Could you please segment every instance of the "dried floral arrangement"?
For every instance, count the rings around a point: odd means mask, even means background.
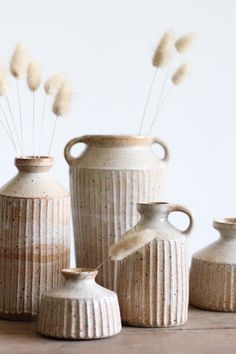
[[[14,115],[12,104],[9,97],[8,88],[8,71],[0,61],[0,108],[2,115],[0,119],[0,124],[7,135],[14,149],[16,156],[21,157],[25,157],[24,134],[29,129],[25,130],[27,122],[25,121],[24,112],[22,112],[21,92],[19,88],[19,80],[26,78],[28,87],[32,94],[32,143],[33,147],[32,152],[32,157],[40,157],[41,153],[42,138],[45,119],[47,97],[51,96],[53,100],[52,107],[52,111],[55,119],[48,147],[48,155],[50,155],[56,128],[59,117],[66,115],[69,111],[71,99],[71,86],[69,82],[63,74],[55,74],[44,82],[44,96],[41,115],[38,124],[39,127],[36,131],[36,114],[35,109],[36,93],[42,83],[42,73],[40,64],[35,61],[29,61],[28,51],[24,43],[18,43],[11,58],[9,72],[14,79],[16,84],[16,92],[18,104],[18,114]]]
[[[177,53],[181,54],[185,54],[192,44],[197,36],[197,32],[192,32],[184,34],[176,39],[172,31],[166,31],[163,35],[159,42],[152,59],[152,64],[154,68],[154,72],[148,92],[147,97],[144,107],[138,134],[140,135],[143,133],[143,129],[145,120],[146,119],[148,106],[150,102],[151,97],[154,86],[159,70],[166,69],[166,74],[161,84],[159,99],[157,101],[153,116],[148,130],[148,134],[152,134],[151,133],[159,115],[161,110],[169,95],[173,88],[173,87],[177,86],[183,82],[190,72],[190,62],[185,62],[180,65],[173,74],[171,74],[172,66]],[[168,88],[168,81],[170,78],[170,85]]]

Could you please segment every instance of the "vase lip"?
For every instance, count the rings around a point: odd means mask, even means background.
[[[236,217],[225,217],[223,218],[215,218],[213,221],[213,227],[217,229],[223,229],[232,230],[236,230]]]
[[[162,211],[168,210],[168,209],[171,204],[171,203],[164,201],[152,201],[150,202],[138,202],[137,205],[137,209],[138,211],[153,210],[164,210]]]
[[[148,135],[83,135],[85,136],[81,137],[80,142],[84,142],[86,144],[90,146],[98,146],[102,147],[102,146],[106,147],[110,146],[114,147],[115,146],[119,147],[134,146],[141,146],[150,145],[154,143],[156,139],[156,137]]]
[[[94,279],[98,273],[98,270],[94,268],[84,268],[80,267],[82,268],[65,268],[61,270],[61,272],[65,279]]]
[[[15,164],[17,168],[21,171],[28,172],[45,172],[49,170],[52,167],[53,163],[53,157],[49,156],[25,156],[23,157],[16,157],[15,160]]]

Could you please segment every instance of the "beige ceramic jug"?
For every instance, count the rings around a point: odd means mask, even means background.
[[[136,202],[141,201],[159,200],[165,180],[165,174],[169,155],[167,147],[159,138],[148,136],[100,136],[85,136],[73,139],[65,146],[65,157],[70,167],[70,183],[76,254],[77,264],[83,267],[95,267],[107,259],[109,247],[118,240],[123,233],[137,222],[138,216],[136,209]],[[117,269],[118,265],[110,261],[105,264],[98,277],[98,282],[104,286],[116,290]],[[71,148],[78,143],[85,144],[86,148],[80,157],[74,158],[71,154]],[[159,144],[164,149],[164,156],[161,160],[152,150],[152,144]]]
[[[193,221],[191,213],[183,206],[162,202],[155,202],[151,203],[138,203],[138,210],[140,214],[140,219],[138,223],[130,232],[139,232],[143,230],[154,230],[157,236],[153,241],[126,258],[121,263],[117,290],[121,311],[122,322],[128,325],[148,327],[166,327],[180,325],[187,321],[189,285],[188,259],[187,250],[187,240],[192,229]],[[169,222],[168,216],[174,212],[181,212],[188,215],[190,222],[188,228],[184,231],[179,230]]]

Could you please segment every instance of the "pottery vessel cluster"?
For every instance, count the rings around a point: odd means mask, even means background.
[[[190,303],[200,308],[221,311],[236,311],[235,283],[236,279],[236,219],[214,220],[214,226],[220,233],[220,239],[193,256],[189,280],[187,241],[193,226],[193,219],[189,210],[182,206],[160,201],[164,185],[165,173],[169,157],[169,153],[165,143],[155,137],[143,136],[84,136],[70,141],[65,148],[65,157],[70,167],[70,185],[76,256],[77,265],[82,268],[69,268],[69,194],[47,174],[53,163],[52,157],[36,157],[16,158],[15,163],[19,171],[17,175],[0,189],[0,250],[1,254],[0,279],[0,318],[25,320],[35,318],[39,312],[38,331],[45,336],[69,339],[93,339],[113,336],[121,331],[121,321],[128,325],[148,327],[165,327],[181,325],[187,321],[189,294],[190,287]],[[127,230],[134,232],[153,230],[156,236],[153,241],[147,244],[120,262],[107,261],[109,247],[119,240]],[[179,230],[169,222],[169,215],[174,212],[183,212],[189,217],[189,225],[186,230]],[[86,145],[82,155],[76,158],[71,155],[72,146],[81,143]],[[152,147],[153,143],[160,145],[164,152],[163,158],[158,158]],[[95,282],[97,272],[96,267],[104,262]]]

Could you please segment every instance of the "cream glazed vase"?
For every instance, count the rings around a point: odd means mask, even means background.
[[[53,157],[42,157],[38,158],[26,157],[15,159],[15,164],[18,170],[18,174],[0,189],[0,318],[18,320],[33,320],[37,315],[42,294],[49,289],[62,283],[61,269],[69,266],[69,194],[57,184],[53,180],[47,173],[52,166],[53,162]]]
[[[236,312],[236,218],[225,218],[213,220],[213,227],[219,231],[220,237],[218,240],[193,255],[190,273],[190,303],[195,306],[203,309],[226,312]]]
[[[189,285],[188,261],[187,250],[187,239],[191,231],[193,223],[192,215],[187,209],[182,206],[163,202],[156,202],[152,203],[138,203],[138,210],[140,214],[140,221],[130,232],[150,229],[156,231],[156,238],[150,243],[126,258],[121,263],[120,274],[118,284],[118,295],[121,311],[122,322],[127,325],[146,327],[165,327],[181,325],[187,321]],[[187,214],[190,220],[188,228],[184,231],[180,231],[169,222],[168,217],[173,212],[181,212]]]
[[[65,146],[65,157],[70,167],[70,184],[75,241],[76,257],[77,263],[84,267],[95,267],[106,260],[108,256],[108,250],[111,245],[119,240],[120,236],[137,222],[138,216],[135,204],[139,201],[159,200],[164,185],[165,173],[169,156],[167,147],[159,138],[148,136],[100,136],[85,136],[73,139]],[[116,289],[117,275],[119,271],[117,262],[107,261],[98,277],[98,282],[107,288]],[[81,142],[87,146],[81,156],[77,158],[72,157],[71,148]],[[160,145],[164,151],[164,156],[161,160],[152,150],[152,144]]]
[[[53,337],[68,339],[95,339],[109,337],[118,334],[121,329],[121,322],[119,306],[117,296],[113,291],[104,288],[95,282],[95,278],[98,272],[96,269],[71,268],[62,270],[65,280],[65,285],[61,287],[48,291],[44,296],[41,305],[38,326],[38,332],[43,335]]]

